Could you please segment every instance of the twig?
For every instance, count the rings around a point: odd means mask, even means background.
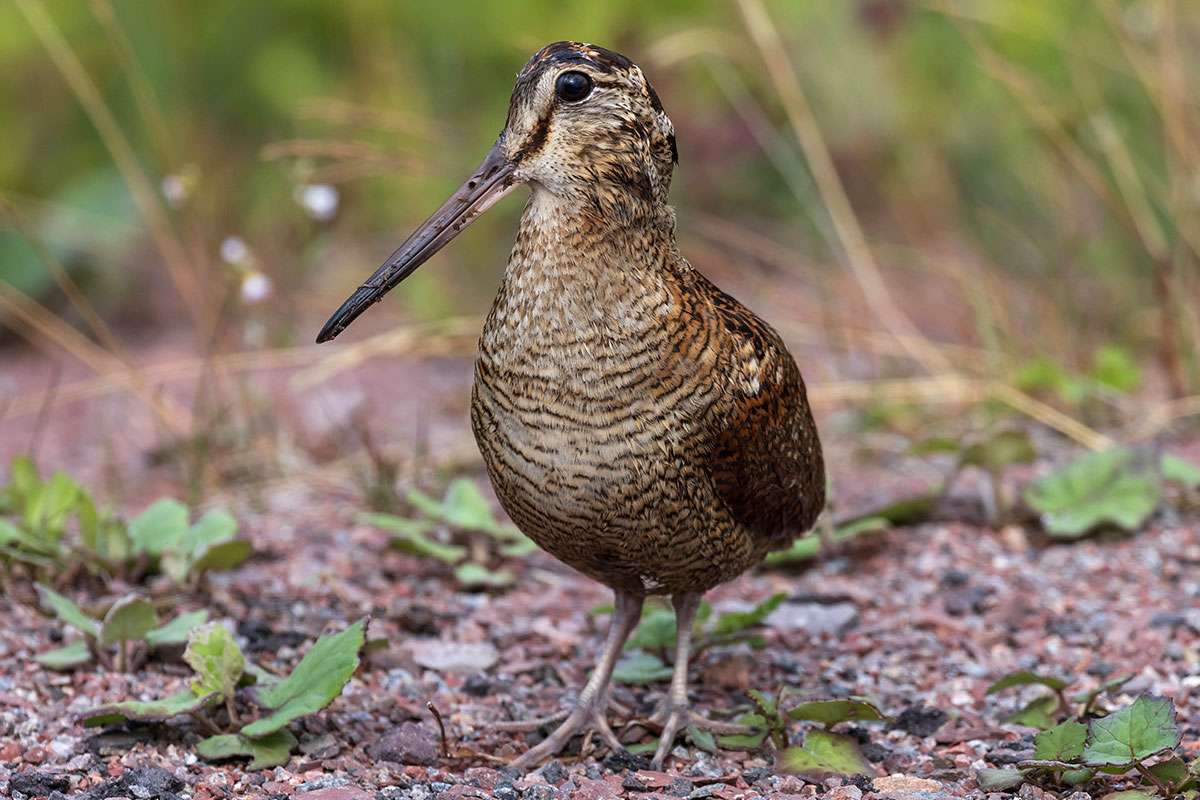
[[[39,410],[34,425],[27,451],[30,458],[36,462],[39,445],[49,415],[49,411],[53,401],[54,392],[58,386],[62,375],[62,363],[56,359],[52,365],[53,372],[50,382],[50,386],[45,395],[46,401]]]
[[[210,734],[219,735],[224,732],[201,710],[197,710],[189,712],[191,717],[201,724]]]
[[[1018,762],[1016,766],[1020,769],[1080,769],[1081,765],[1057,760],[1047,759],[1030,759]]]
[[[62,348],[98,374],[106,375],[109,380],[125,386],[146,403],[168,429],[173,431],[182,430],[186,424],[180,421],[181,412],[166,399],[155,396],[145,384],[137,370],[124,363],[118,358],[89,340],[31,298],[0,278],[0,310],[6,311],[19,325],[8,323],[9,327],[39,349],[45,349],[49,342]],[[59,401],[65,401],[62,391],[56,391]]]
[[[1146,767],[1141,761],[1136,761],[1136,770],[1145,778],[1155,785],[1164,797],[1171,796],[1170,786],[1166,785]]]
[[[231,695],[227,695],[225,699],[226,709],[230,719],[231,726],[236,727],[241,727],[240,719],[235,706],[234,697]]]
[[[1032,397],[1014,387],[1001,383],[995,382],[990,386],[993,396],[1016,410],[1056,430],[1092,450],[1103,450],[1113,446],[1113,440],[1047,404]]]
[[[426,705],[428,710],[432,713],[438,725],[440,733],[440,741],[442,758],[450,758],[448,739],[443,719],[441,713],[432,701],[428,701]]]

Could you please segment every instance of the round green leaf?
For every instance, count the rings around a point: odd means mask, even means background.
[[[1035,736],[1035,759],[1069,762],[1081,757],[1088,732],[1087,726],[1073,720],[1067,720],[1048,730],[1043,731]]]
[[[285,728],[264,737],[255,739],[237,734],[228,734],[213,736],[198,742],[195,749],[199,755],[207,760],[220,760],[235,757],[248,757],[252,759],[247,768],[252,771],[282,765],[287,763],[293,750],[298,743],[294,735]]]
[[[1083,761],[1091,767],[1128,766],[1161,752],[1173,749],[1180,744],[1181,734],[1174,720],[1174,705],[1170,699],[1144,695],[1139,697],[1130,705],[1107,716],[1090,721],[1087,745],[1083,752]]]
[[[861,700],[845,699],[840,700],[814,701],[803,703],[788,711],[787,716],[794,720],[805,720],[817,722],[827,726],[831,726],[846,721],[878,721],[887,719],[874,704]]]
[[[245,660],[242,652],[228,630],[218,623],[209,623],[193,631],[189,638],[184,660],[197,674],[191,685],[192,691],[199,695],[214,693],[224,698],[233,697],[244,670]]]
[[[149,632],[158,626],[158,617],[153,604],[143,598],[133,595],[127,595],[119,600],[110,608],[101,625],[99,639],[102,644],[114,644],[121,641],[143,641]]]
[[[792,747],[784,750],[780,756],[781,762],[788,771],[806,775],[834,774],[845,775],[869,775],[873,773],[872,767],[859,750],[857,743],[852,737],[816,729],[808,731],[803,747]]]

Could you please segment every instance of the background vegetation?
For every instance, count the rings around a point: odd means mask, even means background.
[[[859,279],[877,263],[898,312],[935,340],[980,345],[998,370],[1040,355],[1077,370],[1088,368],[1099,345],[1115,343],[1141,363],[1156,364],[1174,395],[1195,388],[1197,319],[1193,307],[1200,193],[1197,92],[1198,14],[1178,0],[977,0],[858,0],[846,3],[601,3],[479,4],[464,25],[461,9],[442,3],[145,4],[138,2],[20,0],[0,7],[0,115],[5,119],[0,174],[4,210],[0,262],[6,307],[32,299],[74,319],[49,262],[61,262],[104,321],[155,330],[189,313],[199,342],[214,334],[214,320],[258,323],[217,326],[233,348],[308,342],[313,324],[476,162],[502,123],[513,73],[539,44],[565,36],[601,42],[633,55],[653,78],[680,132],[682,160],[675,191],[686,236],[699,240],[698,263],[715,247],[741,269],[760,262],[829,287],[830,321],[858,303],[838,281],[847,254]],[[417,320],[481,312],[490,298],[520,204],[513,202],[389,301],[390,308]],[[271,300],[251,309],[228,306],[230,288],[259,271],[271,280]],[[838,203],[804,138],[811,122],[848,191],[849,206]],[[888,313],[871,304],[878,327],[899,332]],[[850,207],[866,231],[870,255],[856,240]]]
[[[28,650],[48,669],[104,668],[162,682],[146,665],[183,658],[190,685],[98,700],[82,719],[96,726],[188,715],[208,735],[196,748],[208,760],[249,755],[256,770],[311,751],[287,726],[334,701],[367,654],[387,648],[358,622],[319,638],[298,665],[264,670],[215,618],[251,622],[228,588],[242,580],[258,598],[264,572],[319,560],[322,587],[359,591],[346,604],[314,595],[312,608],[346,610],[358,603],[420,643],[486,592],[519,603],[538,556],[525,535],[493,515],[464,419],[470,354],[511,242],[520,204],[508,200],[331,347],[310,344],[323,319],[476,164],[502,125],[514,73],[545,42],[572,37],[628,53],[650,75],[678,130],[681,159],[673,194],[687,257],[776,325],[801,362],[827,445],[834,507],[823,528],[768,558],[772,590],[746,609],[702,608],[697,648],[760,647],[793,572],[860,536],[937,519],[958,527],[929,553],[956,567],[917,569],[948,603],[974,576],[956,565],[997,545],[1017,553],[1113,530],[1149,530],[1155,569],[1127,565],[1142,593],[1187,597],[1166,576],[1196,563],[1185,520],[1200,504],[1193,419],[1200,414],[1200,6],[1186,0],[755,0],[476,3],[296,0],[285,3],[149,3],[142,0],[12,0],[0,4],[0,465],[0,582],[5,600],[53,613],[71,635]],[[1126,774],[1164,794],[1194,793],[1199,775],[1166,699],[1105,700],[1137,682],[1129,673],[1068,697],[1068,681],[1021,662],[988,689],[1048,688],[1004,722],[1041,730],[1028,756],[979,773],[980,786],[1083,785]],[[793,703],[779,674],[748,690],[739,716],[752,736],[686,735],[699,750],[778,748],[788,770],[868,775],[875,771],[841,723],[885,721],[880,709],[859,699]],[[656,685],[670,675],[671,613],[650,607],[616,673],[622,686]],[[1039,580],[1002,574],[1016,564],[1077,583],[1074,570],[1005,555],[977,573],[1002,573],[957,614],[984,615],[990,592],[1040,590],[1028,610],[1061,612]],[[1150,629],[1193,626],[1147,601],[1096,594],[1086,612]],[[1013,643],[970,677],[1043,653],[1017,639],[1042,623],[1005,618]],[[462,604],[419,619],[380,599],[380,585],[404,594]],[[492,758],[450,742],[431,700],[442,760]],[[892,626],[917,594],[873,609]],[[873,579],[885,593],[922,578],[895,558],[904,580]],[[1109,645],[1157,657],[1117,627]],[[789,749],[793,721],[825,725]],[[983,529],[966,552],[950,553],[966,525]],[[1065,591],[1121,591],[1108,576]],[[387,567],[379,550],[386,539],[409,560]],[[850,562],[830,558],[825,579]]]

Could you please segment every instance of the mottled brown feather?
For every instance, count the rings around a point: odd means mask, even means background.
[[[634,594],[702,592],[739,574],[808,529],[825,502],[821,449],[798,367],[772,328],[690,266],[676,246],[674,212],[666,201],[676,157],[674,130],[651,86],[636,66],[612,52],[579,43],[555,43],[534,56],[518,78],[502,143],[517,166],[515,176],[533,187],[497,298],[483,328],[472,401],[472,427],[499,500],[516,524],[549,553],[603,583]],[[559,70],[585,70],[596,83],[585,103],[558,105],[550,88]]]

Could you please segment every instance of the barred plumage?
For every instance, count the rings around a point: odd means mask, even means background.
[[[767,324],[692,268],[675,245],[675,214],[666,201],[677,155],[674,128],[641,69],[621,55],[592,45],[560,41],[537,52],[517,77],[504,132],[477,172],[332,317],[318,340],[331,338],[516,184],[532,187],[503,280],[481,336],[471,408],[473,430],[497,495],[517,526],[552,555],[615,590],[617,609],[601,661],[565,723],[516,763],[527,766],[560,749],[572,735],[592,725],[614,749],[621,746],[604,719],[612,666],[648,594],[669,594],[677,609],[679,639],[671,691],[657,718],[664,729],[655,761],[661,764],[677,731],[685,724],[710,724],[687,711],[686,683],[691,624],[700,593],[739,574],[811,527],[825,500],[821,449],[799,370],[778,335]]]

